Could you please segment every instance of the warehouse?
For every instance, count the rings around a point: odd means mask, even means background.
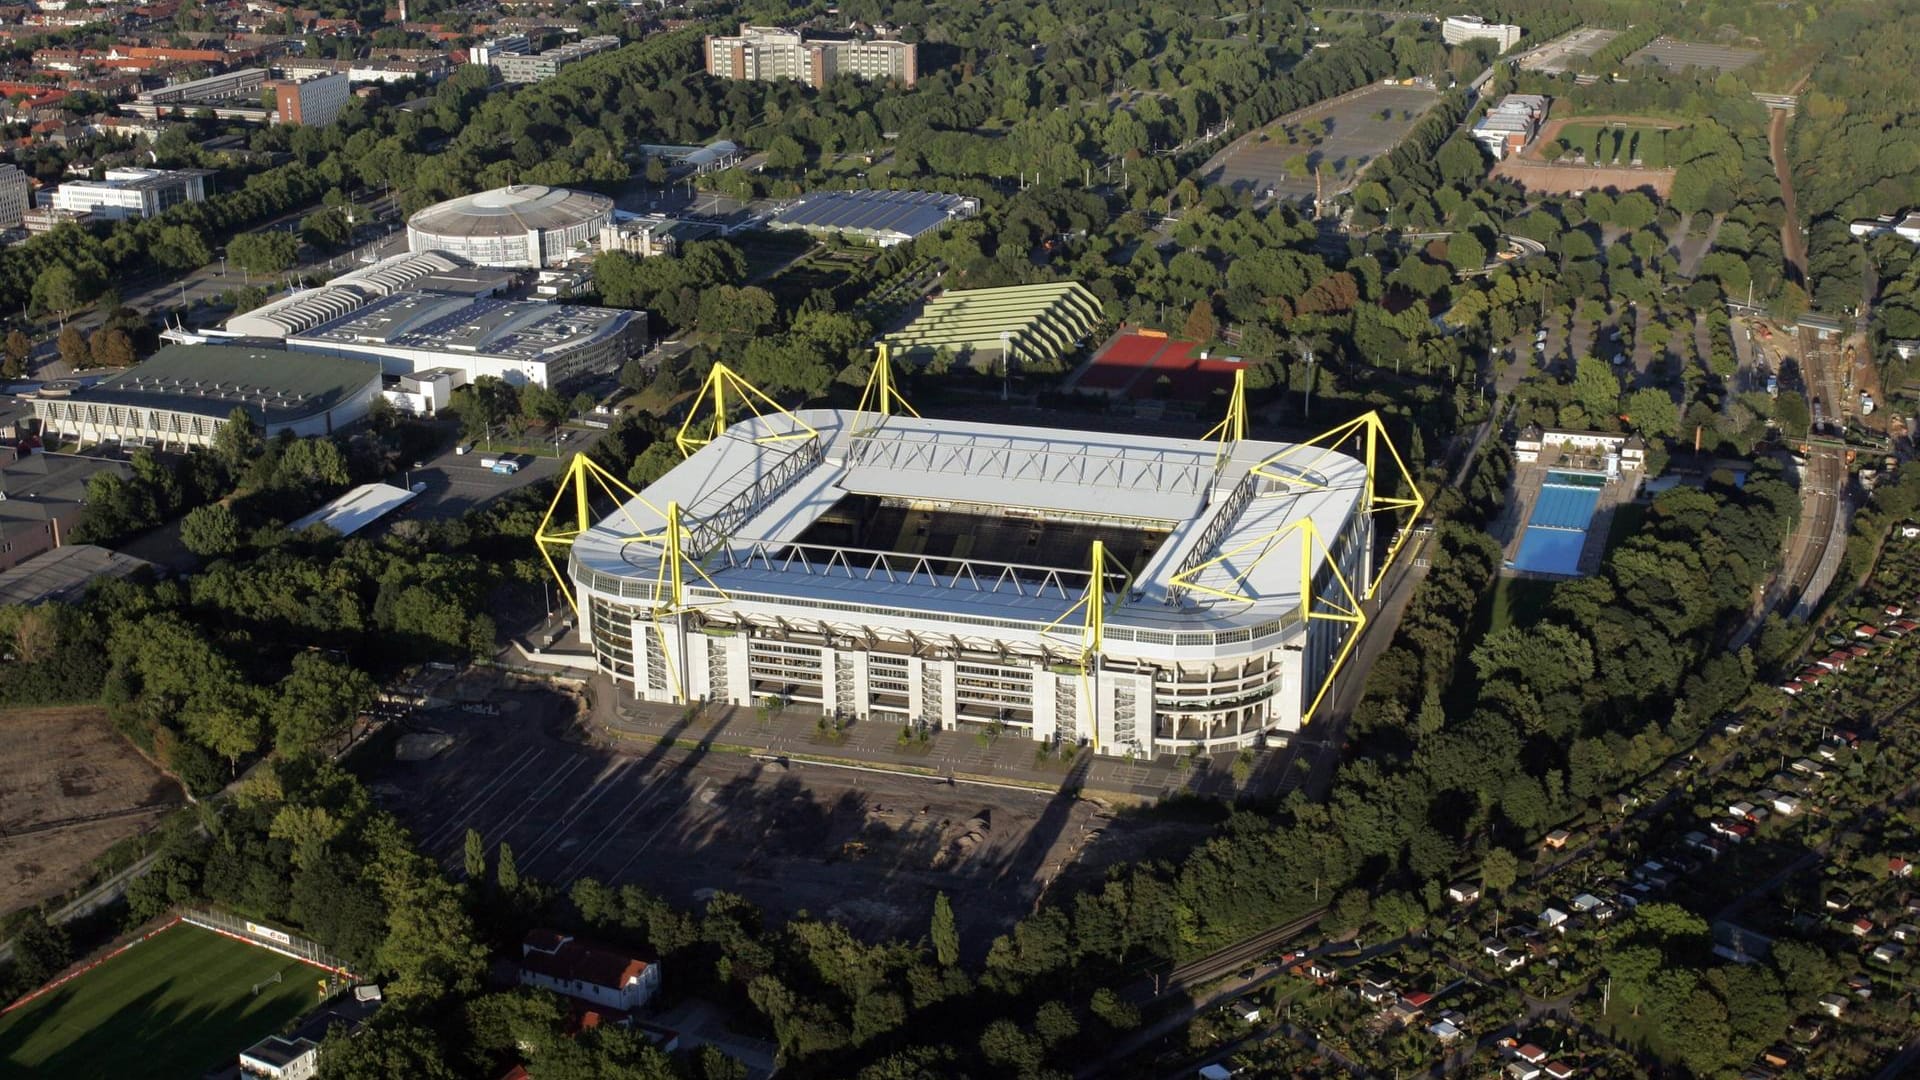
[[[1377,499],[1367,465],[1345,451],[1360,440],[1367,461],[1398,462],[1373,414],[1304,445],[1224,438],[1244,431],[1244,405],[1237,405],[1221,441],[1068,431],[847,410],[759,413],[722,426],[692,415],[680,441],[689,458],[602,518],[575,522],[565,487],[537,538],[551,560],[565,556],[567,590],[581,612],[580,635],[622,692],[648,701],[753,704],[770,698],[845,719],[1012,733],[1046,743],[1087,743],[1103,754],[1145,756],[1257,746],[1269,732],[1293,732],[1313,716],[1365,620],[1360,603],[1377,585],[1374,513],[1419,508],[1419,498]],[[592,477],[591,465],[578,463],[568,481],[588,491]]]
[[[378,367],[365,361],[330,357],[295,357],[282,350],[206,344],[173,344],[162,349],[147,361],[90,387],[64,381],[45,384],[27,401],[47,434],[87,445],[111,442],[179,449],[209,445],[236,408],[245,410],[268,438],[286,431],[298,436],[327,435],[364,418],[382,383]]]
[[[379,298],[343,317],[287,338],[287,345],[298,353],[318,353],[374,361],[389,375],[412,375],[441,367],[463,371],[465,383],[487,375],[514,383],[556,387],[578,377],[613,372],[646,347],[646,313],[614,309],[408,291]]]
[[[963,362],[979,356],[999,358],[1004,350],[1011,353],[1015,366],[1049,363],[1072,353],[1105,318],[1098,298],[1074,281],[948,292],[934,299],[905,327],[885,339],[903,361],[925,364],[946,348]]]
[[[843,235],[885,247],[904,243],[955,220],[972,217],[979,212],[979,201],[968,197],[917,191],[853,190],[810,193],[779,212],[767,223],[771,229],[795,229],[818,235]]]

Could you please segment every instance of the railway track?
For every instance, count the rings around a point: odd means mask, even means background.
[[[1162,977],[1156,975],[1136,983],[1123,995],[1136,1004],[1145,1004],[1232,973],[1258,961],[1261,957],[1315,927],[1326,912],[1326,908],[1319,908],[1297,919],[1244,939],[1206,956],[1175,966]]]

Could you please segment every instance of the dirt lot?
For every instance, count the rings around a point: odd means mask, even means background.
[[[8,767],[0,776],[0,898],[0,907],[10,910],[54,896],[77,884],[87,863],[118,841],[141,832],[182,800],[180,790],[115,733],[101,711],[89,707],[0,711],[0,738],[5,740]]]
[[[802,910],[839,920],[866,938],[923,932],[937,891],[951,896],[968,951],[979,952],[1033,906],[1045,884],[1071,871],[1076,881],[1097,877],[1099,867],[1122,859],[1180,850],[1207,832],[1204,825],[1109,812],[1098,803],[1064,796],[911,776],[760,759],[745,754],[589,744],[574,725],[572,701],[543,691],[506,691],[488,697],[498,716],[448,709],[414,718],[415,729],[451,735],[452,746],[426,761],[399,762],[391,749],[372,751],[356,764],[379,799],[414,831],[422,847],[458,873],[467,829],[478,829],[490,848],[507,841],[520,871],[562,887],[585,875],[610,883],[637,883],[682,905],[696,905],[716,890],[735,891],[781,916]]]
[[[1325,193],[1329,196],[1344,189],[1361,168],[1396,145],[1440,96],[1435,91],[1417,86],[1389,86],[1374,84],[1292,113],[1230,144],[1200,168],[1202,182],[1253,192],[1260,198],[1272,197],[1289,201],[1311,200],[1315,192],[1314,172],[1324,163],[1332,165],[1334,176]],[[1316,146],[1289,142],[1283,131],[1317,124],[1330,119],[1333,127]],[[1303,175],[1291,175],[1285,167],[1287,160],[1303,156],[1307,167]]]
[[[1638,126],[1652,128],[1673,128],[1672,124],[1636,117],[1604,116],[1586,117],[1550,118],[1523,154],[1509,156],[1494,165],[1491,176],[1516,182],[1529,191],[1560,194],[1600,190],[1619,192],[1638,189],[1648,190],[1663,198],[1670,192],[1675,170],[1558,163],[1548,163],[1540,157],[1542,148],[1555,141],[1569,123],[1589,125]]]

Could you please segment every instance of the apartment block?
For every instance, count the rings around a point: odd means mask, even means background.
[[[717,78],[766,81],[785,78],[797,80],[819,89],[835,76],[850,75],[869,80],[889,79],[911,87],[917,80],[917,47],[912,43],[889,39],[808,39],[799,31],[743,24],[738,35],[708,37],[706,44],[707,72]]]

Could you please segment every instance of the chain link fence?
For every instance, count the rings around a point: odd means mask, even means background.
[[[343,961],[329,953],[315,942],[268,925],[244,919],[227,913],[203,909],[188,909],[181,913],[182,921],[250,943],[333,972],[349,980],[353,977]]]

